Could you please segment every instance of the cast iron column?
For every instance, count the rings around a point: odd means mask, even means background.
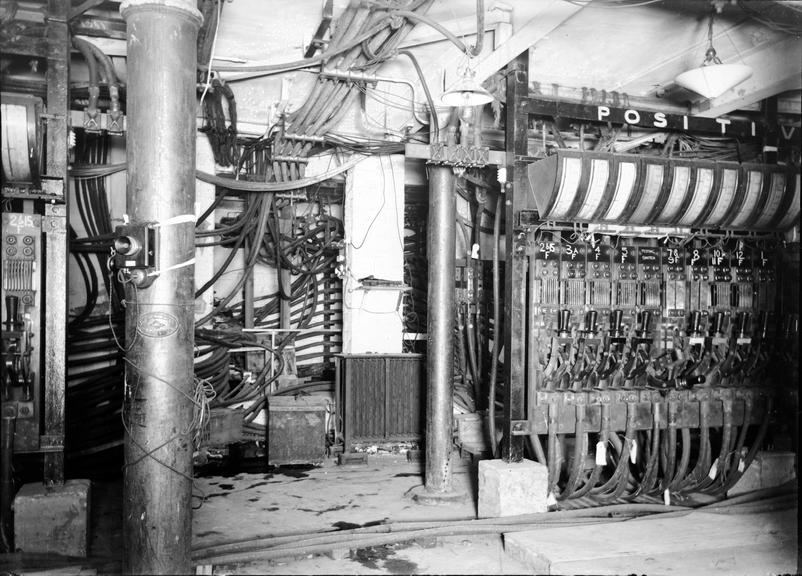
[[[124,551],[123,568],[124,573],[165,574],[190,574],[192,458],[194,307],[194,234],[197,34],[202,19],[194,0],[129,0],[120,7],[127,26],[127,127],[127,210],[131,223],[158,222],[159,245],[154,283],[145,289],[126,284],[126,337],[125,458],[123,520]]]
[[[429,209],[427,235],[428,272],[427,369],[428,378],[427,387],[425,474],[425,490],[430,493],[445,493],[452,491],[452,479],[450,465],[452,437],[453,337],[454,328],[456,203],[454,195],[454,175],[451,166],[429,166]]]

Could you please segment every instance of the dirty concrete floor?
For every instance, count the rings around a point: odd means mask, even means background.
[[[723,559],[743,574],[766,574],[766,565],[791,572],[799,552],[796,527],[780,529],[782,537],[763,529],[760,513],[736,518],[724,515],[703,536],[694,535],[698,522],[695,516],[676,518],[670,531],[656,519],[642,520],[644,530],[635,539],[667,552],[646,557],[642,569],[637,569],[633,550],[605,551],[603,564],[591,553],[592,543],[633,539],[617,536],[619,530],[635,529],[635,523],[605,524],[583,527],[587,544],[576,545],[580,532],[575,528],[552,527],[505,537],[484,535],[429,538],[350,550],[339,549],[329,556],[322,554],[286,557],[235,564],[196,562],[206,574],[505,574],[546,573],[551,569],[535,569],[532,561],[547,556],[560,573],[671,573],[677,563],[675,543],[684,537],[708,545],[695,556],[699,563]],[[461,460],[453,475],[454,487],[467,495],[461,503],[430,507],[414,502],[409,491],[422,484],[422,464],[407,462],[405,456],[371,456],[367,465],[337,466],[332,459],[313,469],[252,469],[248,472],[202,476],[195,479],[196,508],[193,515],[193,551],[221,543],[287,535],[295,536],[321,531],[347,530],[379,523],[471,519],[476,517],[476,469]],[[91,558],[82,564],[95,568],[98,574],[121,574],[122,481],[93,482]],[[568,547],[561,558],[548,556],[559,549],[549,539],[567,540]],[[577,548],[590,556],[581,567],[575,565]],[[705,573],[731,574],[728,570],[705,568]],[[793,503],[786,512],[792,520],[797,514]],[[736,537],[747,542],[730,551]],[[561,530],[571,534],[557,538]],[[768,517],[776,525],[777,516]],[[658,534],[648,534],[649,526]],[[748,535],[757,529],[758,537]]]
[[[243,473],[228,477],[214,476],[196,479],[196,494],[205,496],[203,503],[193,514],[193,549],[224,542],[264,536],[338,529],[346,529],[392,521],[464,520],[476,518],[476,473],[470,465],[457,466],[453,475],[454,489],[465,494],[463,502],[437,506],[417,504],[409,493],[422,483],[422,464],[407,462],[405,456],[370,456],[368,465],[338,466],[331,460],[313,469],[278,469],[264,473]],[[450,537],[365,548],[334,558],[324,555],[253,562],[234,566],[215,566],[214,574],[516,574],[528,572],[526,566],[506,554],[500,536],[478,536],[474,537]]]

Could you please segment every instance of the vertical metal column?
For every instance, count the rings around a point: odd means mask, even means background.
[[[16,416],[12,405],[9,410],[3,409],[0,424],[0,554],[11,554],[15,552],[14,539],[13,502],[15,493],[12,469],[12,461],[14,445],[14,436]]]
[[[432,493],[451,492],[452,480],[450,464],[452,433],[453,344],[455,289],[455,262],[456,202],[454,196],[454,175],[451,166],[429,166],[429,185],[428,248],[428,314],[426,439],[425,462],[425,490]]]
[[[125,459],[123,517],[124,573],[167,574],[190,573],[192,460],[194,305],[194,216],[195,186],[196,136],[196,40],[202,18],[194,0],[129,0],[120,6],[127,26],[128,87],[127,98],[128,132],[127,212],[132,223],[158,222],[159,248],[156,260],[157,274],[153,284],[144,289],[127,284],[126,335]]]
[[[519,462],[523,457],[523,435],[513,435],[512,421],[526,419],[525,393],[525,367],[526,357],[525,336],[526,284],[527,258],[525,250],[525,234],[516,230],[516,219],[522,206],[525,187],[523,180],[526,176],[526,164],[517,159],[527,154],[527,107],[529,50],[521,54],[507,66],[506,105],[506,141],[508,181],[505,186],[505,245],[506,249],[504,319],[505,382],[503,407],[504,435],[502,442],[501,457],[508,462]]]
[[[281,267],[278,280],[279,284],[279,327],[283,329],[289,329],[291,324],[292,282],[291,270],[285,267]],[[278,227],[280,236],[285,235],[291,237],[293,233],[292,227],[292,223],[295,216],[295,210],[292,204],[279,209],[279,218]],[[292,334],[286,333],[285,339],[290,337]],[[276,258],[280,259],[280,254],[276,254]],[[283,294],[287,295],[286,299]]]
[[[278,273],[279,296],[279,329],[286,330],[291,329],[292,281],[292,273],[289,268],[281,266]],[[283,333],[280,340],[282,347],[281,351],[284,361],[283,374],[290,377],[295,377],[297,373],[295,354],[295,334],[288,331]],[[285,236],[292,237],[293,233],[292,227],[295,216],[295,207],[291,204],[279,209],[279,218],[278,223],[279,237]],[[276,255],[277,262],[281,263],[280,247]]]
[[[46,271],[44,282],[47,312],[44,316],[44,371],[42,380],[44,403],[44,426],[39,448],[44,451],[44,483],[48,486],[64,484],[64,451],[66,364],[67,293],[68,249],[66,229],[67,212],[65,204],[46,204],[42,229],[45,236],[45,255]],[[47,157],[45,186],[66,202],[67,196],[68,132],[67,128],[68,108],[69,33],[67,23],[69,4],[58,0],[49,0],[47,22],[47,134],[46,149]]]

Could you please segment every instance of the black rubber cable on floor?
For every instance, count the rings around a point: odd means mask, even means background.
[[[662,518],[687,515],[695,510],[720,513],[748,513],[786,508],[796,499],[796,486],[790,483],[782,487],[752,492],[732,499],[696,508],[645,504],[623,504],[584,509],[478,520],[426,522],[402,522],[345,530],[255,538],[193,549],[193,561],[202,564],[225,564],[272,559],[289,556],[321,553],[340,548],[356,549],[436,536],[492,534],[538,529],[556,525],[560,526],[622,521],[655,514]]]

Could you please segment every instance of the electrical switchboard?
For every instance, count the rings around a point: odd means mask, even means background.
[[[18,213],[2,213],[2,304],[3,308],[2,335],[2,402],[4,414],[13,413],[16,417],[15,451],[30,451],[39,449],[41,410],[41,389],[42,295],[41,284],[42,242],[41,215]]]

